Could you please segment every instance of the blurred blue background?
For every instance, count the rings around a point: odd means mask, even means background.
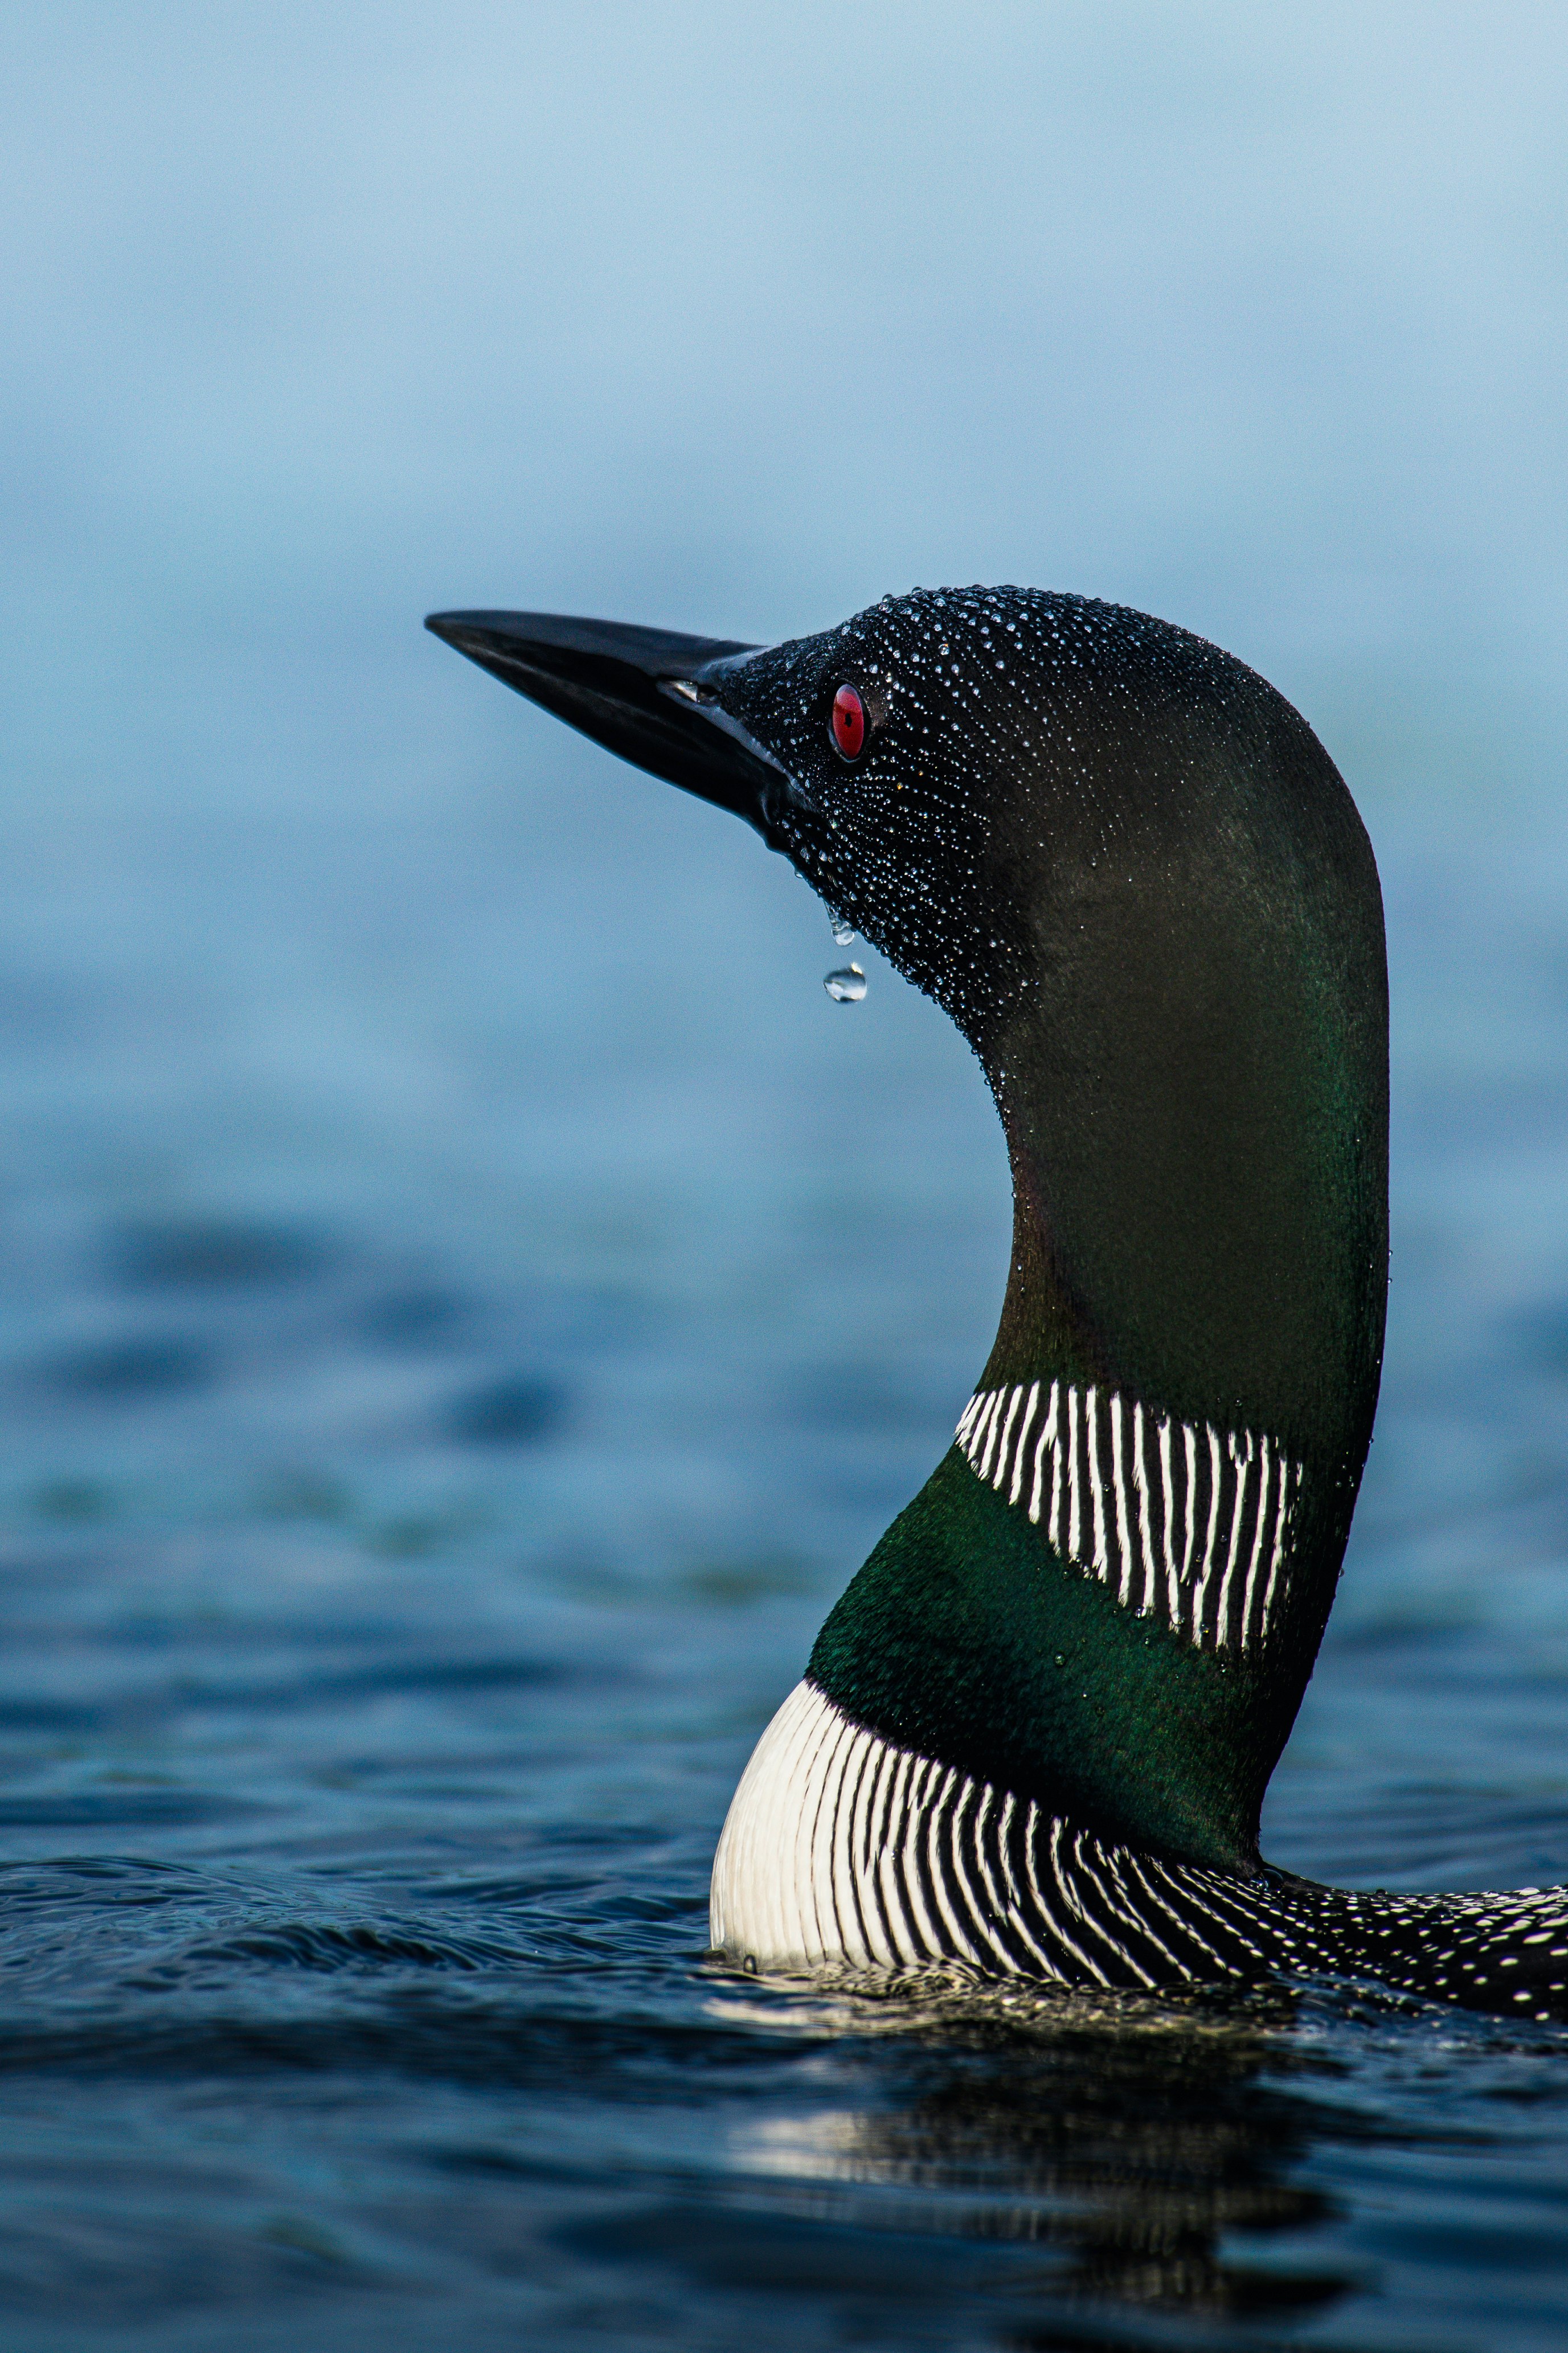
[[[1436,1886],[1568,1878],[1568,687],[1563,510],[1568,40],[1552,8],[812,7],[91,7],[0,9],[0,860],[1,1883],[11,2024],[0,2030],[0,2311],[35,2344],[89,2344],[131,2323],[170,2344],[544,2341],[1017,2343],[1083,2281],[974,2254],[974,2234],[1047,2244],[1055,2190],[1014,2135],[908,2147],[864,2120],[904,2113],[906,2038],[702,1974],[707,1863],[734,1777],[833,1597],[943,1448],[994,1329],[1009,1240],[1005,1155],[976,1068],[942,1018],[868,953],[866,1003],[830,1006],[826,914],[750,834],[569,736],[420,632],[428,608],[513,604],[763,639],[815,629],[916,582],[1025,581],[1133,603],[1214,638],[1273,679],[1318,728],[1367,817],[1388,896],[1394,1018],[1394,1276],[1384,1401],[1340,1605],[1265,1824],[1274,1859],[1327,1877]],[[1284,2204],[1205,2208],[1207,2255],[1093,2279],[1093,2325],[1411,2344],[1558,2342],[1568,2316],[1562,2052],[1330,2010],[1262,2042],[1243,2104],[1312,2050],[1362,2122],[1225,2110]],[[1102,2237],[1125,2180],[1076,2151]]]

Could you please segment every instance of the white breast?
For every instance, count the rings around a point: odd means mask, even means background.
[[[710,1900],[712,1945],[763,1967],[833,1964],[892,1967],[953,1961],[984,1971],[1065,1976],[1045,1921],[1062,1909],[1064,1890],[1052,1853],[1053,1820],[941,1762],[907,1752],[853,1723],[813,1684],[803,1681],[789,1695],[762,1736],[731,1802],[715,1860]],[[1048,1898],[1037,1880],[1041,1864],[1051,1885]]]

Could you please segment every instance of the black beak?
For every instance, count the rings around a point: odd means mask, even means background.
[[[758,650],[756,647],[593,619],[539,614],[469,611],[431,615],[426,627],[512,688],[634,765],[743,818],[774,847],[784,847],[777,827],[784,804],[799,796],[783,766],[712,699],[724,672]]]

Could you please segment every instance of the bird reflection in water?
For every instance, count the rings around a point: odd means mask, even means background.
[[[819,2220],[879,2232],[1028,2244],[1055,2258],[1033,2289],[1049,2299],[1114,2301],[1152,2311],[1267,2318],[1320,2307],[1366,2284],[1346,2264],[1314,2260],[1301,2240],[1334,2218],[1331,2200],[1296,2177],[1317,2144],[1365,2138],[1371,2121],[1310,2092],[1307,2082],[1337,2074],[1333,2060],[1284,2031],[1300,2023],[1300,1999],[1280,1989],[1155,2002],[1144,1997],[963,1990],[904,1980],[870,1994],[862,1982],[826,2002],[795,1994],[774,2022],[800,2032],[836,2031],[852,2075],[856,2039],[875,2037],[879,2091],[901,2090],[897,2105],[836,2105],[754,2124],[738,2135],[732,2156],[741,2171],[792,2186],[796,2202]],[[886,2036],[907,2038],[907,2064],[889,2070]],[[1010,2306],[1026,2284],[1016,2273],[994,2284]],[[1008,2344],[1063,2344],[1059,2327],[1039,2337],[1007,2332]],[[1235,2233],[1286,2243],[1250,2253],[1236,2245]]]

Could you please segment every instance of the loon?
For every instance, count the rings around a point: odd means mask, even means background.
[[[763,647],[580,618],[489,611],[439,613],[426,626],[495,676],[630,762],[745,818],[850,925],[949,1014],[979,1058],[1005,1127],[1015,1198],[1011,1266],[995,1343],[948,1452],[848,1585],[742,1775],[719,1842],[710,1893],[713,1947],[751,1970],[923,1968],[1132,1990],[1329,1973],[1519,2019],[1568,2020],[1568,1889],[1447,1895],[1334,1891],[1267,1865],[1258,1847],[1262,1798],[1310,1675],[1339,1576],[1378,1398],[1387,1288],[1388,1008],[1383,903],[1373,849],[1347,787],[1306,722],[1261,677],[1197,636],[1118,605],[1027,588],[968,588],[889,597],[825,634]]]

